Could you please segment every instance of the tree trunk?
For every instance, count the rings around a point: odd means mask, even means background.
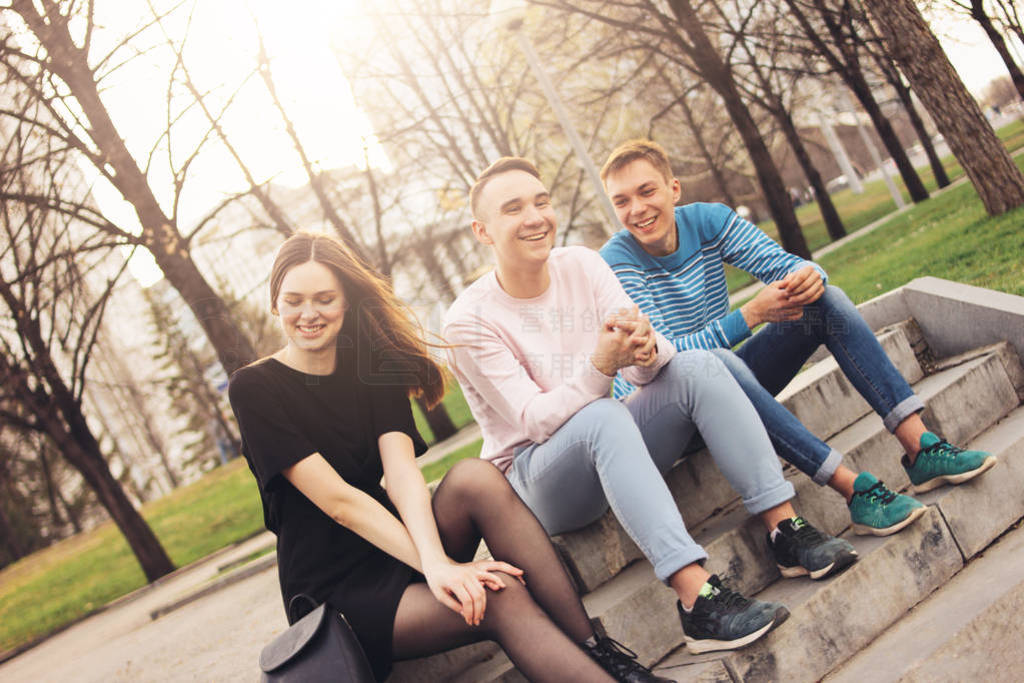
[[[61,517],[56,494],[55,492],[56,486],[53,480],[47,457],[45,448],[39,449],[39,460],[46,490],[51,517],[54,527],[59,532],[64,527],[65,521]]]
[[[753,118],[740,95],[729,67],[724,63],[705,32],[695,10],[689,0],[669,0],[669,4],[676,18],[678,28],[686,33],[693,45],[680,46],[690,55],[701,74],[722,99],[729,115],[741,137],[753,164],[766,201],[777,228],[783,248],[796,255],[809,260],[811,256],[786,188]]]
[[[56,417],[46,420],[47,431],[65,457],[82,475],[124,536],[140,564],[148,583],[174,571],[174,565],[152,530],[124,493],[123,489],[111,473],[82,416],[81,424],[70,433]]]
[[[0,537],[3,541],[4,546],[11,563],[25,556],[26,552],[20,543],[17,537],[16,531],[8,518],[4,505],[0,503]]]
[[[439,296],[445,303],[450,304],[456,297],[455,290],[445,274],[433,249],[433,243],[428,234],[415,242],[412,246]]]
[[[935,121],[941,133],[974,185],[988,213],[997,215],[1024,204],[1024,175],[1016,165],[960,79],[912,0],[864,0],[891,53]]]
[[[885,148],[897,167],[912,201],[919,202],[929,198],[929,194],[911,162],[890,123],[883,113],[861,72],[857,69],[854,73],[844,73],[843,79],[854,93],[864,110],[870,118]]]
[[[820,35],[795,0],[785,0],[792,14],[803,30],[808,39],[854,94],[871,120],[879,136],[900,173],[909,194],[915,203],[928,198],[928,193],[888,121],[884,116],[861,69],[857,52],[859,39],[852,43],[853,37],[844,35],[843,26],[832,17],[822,1],[817,0],[814,4],[825,26],[831,41]],[[837,56],[837,51],[842,57]]]
[[[112,474],[77,402],[52,366],[46,368],[47,383],[52,394],[52,409],[40,416],[47,433],[68,462],[80,472],[125,537],[142,568],[147,580],[151,582],[173,571],[174,565],[152,530],[126,496],[122,487]]]
[[[950,180],[935,149],[930,136],[914,102],[910,88],[905,83],[897,65],[890,55],[882,54],[873,49],[871,53],[878,67],[897,94],[900,99],[918,139],[928,158],[938,189],[950,185]],[[879,43],[881,38],[869,21],[868,26],[874,42]]]
[[[831,240],[838,240],[847,234],[843,223],[834,204],[831,199],[820,173],[814,165],[790,115],[785,109],[780,100],[773,112],[808,181],[814,190],[821,214]]]
[[[971,0],[971,17],[979,23],[1002,60],[1020,97],[1024,100],[1024,75],[1011,54],[1004,38],[994,26],[991,19],[984,9],[982,0]]]
[[[890,81],[899,96],[912,125],[927,156],[936,181],[937,187],[942,188],[948,186],[951,182],[937,153],[922,119],[912,98],[910,89],[902,82],[902,78],[897,73],[894,80]]]
[[[428,409],[423,401],[418,396],[415,400],[423,413],[435,437],[435,443],[438,443],[454,435],[457,431],[443,403],[438,403],[433,409]]]
[[[75,44],[68,30],[68,22],[56,12],[46,20],[38,13],[31,0],[13,0],[11,6],[21,16],[47,52],[44,66],[64,81],[89,123],[89,134],[103,158],[92,162],[113,170],[105,173],[126,201],[133,206],[142,227],[141,239],[170,283],[180,292],[214,347],[227,374],[255,359],[256,353],[251,341],[234,323],[225,303],[208,284],[190,258],[187,245],[174,222],[163,212],[144,175],[129,152],[100,98],[93,71],[89,68],[87,52]]]

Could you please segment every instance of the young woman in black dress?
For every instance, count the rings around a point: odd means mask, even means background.
[[[341,611],[353,627],[379,680],[387,677],[393,660],[414,658],[485,639],[497,640],[520,671],[534,681],[610,681],[606,668],[617,680],[660,681],[606,639],[597,639],[575,591],[544,530],[493,465],[472,458],[454,465],[431,498],[414,458],[426,449],[411,416],[410,392],[435,405],[444,393],[444,376],[406,312],[383,279],[356,259],[343,244],[330,236],[299,233],[287,239],[277,253],[270,280],[272,310],[279,318],[288,343],[281,350],[232,374],[228,393],[242,433],[243,451],[259,485],[267,528],[277,535],[279,578],[286,606],[295,594],[304,593]],[[481,537],[495,560],[473,561]]]

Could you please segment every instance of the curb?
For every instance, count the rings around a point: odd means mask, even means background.
[[[155,620],[165,615],[200,599],[277,565],[276,552],[272,552],[267,555],[256,559],[242,566],[223,577],[214,580],[204,587],[149,612],[151,620]]]

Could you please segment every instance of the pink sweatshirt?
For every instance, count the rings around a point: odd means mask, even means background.
[[[482,277],[462,293],[445,314],[443,334],[447,342],[456,346],[448,351],[449,364],[484,435],[481,457],[495,463],[504,472],[511,466],[514,447],[545,441],[568,419],[590,402],[609,395],[612,379],[598,371],[590,361],[604,318],[618,310],[634,306],[612,271],[597,252],[583,247],[553,248],[548,261],[551,284],[543,294],[529,299],[513,298],[501,288],[493,271]],[[625,379],[640,386],[652,380],[675,353],[673,346],[661,334],[657,335],[657,360],[650,368],[630,367],[621,371]]]

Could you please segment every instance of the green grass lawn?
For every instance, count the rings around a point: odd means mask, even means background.
[[[832,199],[843,221],[848,234],[868,225],[895,210],[896,205],[882,179],[864,184],[864,193],[857,195],[847,188],[832,195]],[[798,206],[796,213],[809,248],[812,252],[831,242],[816,202]],[[1024,120],[1018,120],[1000,129],[997,134],[1011,152],[1016,152],[1024,146]],[[750,284],[756,280],[747,273],[726,265],[727,286],[730,292]],[[962,168],[951,154],[941,161],[951,181],[955,181],[965,175]],[[927,190],[931,193],[938,188],[930,166],[917,169]],[[774,221],[763,221],[758,226],[774,239],[779,240]],[[910,203],[909,195],[897,174],[894,179],[906,202]]]
[[[912,208],[883,227],[848,244],[820,259],[834,283],[844,288],[857,303],[863,301],[924,275],[932,275],[1024,296],[1024,208],[994,218],[987,216],[972,186],[968,183]],[[145,583],[141,570],[115,527],[108,523],[36,553],[0,571],[0,651],[25,643],[89,612]],[[145,507],[142,513],[179,567],[263,529],[260,505],[254,479],[241,458]],[[892,210],[892,203],[880,182],[858,197],[847,191],[837,194],[837,203],[851,231]],[[427,481],[435,480],[460,459],[479,455],[480,440],[461,448],[423,469]],[[456,426],[468,424],[472,419],[462,393],[454,383],[444,401]],[[1024,123],[1018,122],[999,131],[1011,150],[1024,145]],[[808,239],[813,248],[825,243],[812,229],[814,220],[808,220]],[[417,422],[426,437],[433,438],[414,405]],[[801,207],[801,220],[809,217],[814,206]],[[949,165],[953,177],[963,174],[957,164]]]
[[[823,257],[820,263],[830,275],[830,281],[844,289],[857,304],[907,283],[917,277],[931,275],[1024,296],[1024,207],[996,217],[989,217],[985,212],[972,186],[964,184],[895,218],[883,227]]]
[[[459,386],[453,378],[442,401],[455,427],[459,429],[473,421],[472,415]],[[418,405],[412,401],[413,415],[417,428],[428,445],[433,444],[436,440],[432,431]]]
[[[126,541],[111,521],[91,531],[74,536],[19,561],[0,571],[0,652],[27,642],[87,613],[145,584],[145,578]],[[143,507],[142,514],[153,529],[176,566],[183,566],[233,542],[249,537],[263,529],[262,511],[255,482],[243,459],[239,458],[207,474],[201,479]]]
[[[457,462],[464,459],[472,457],[478,457],[480,453],[482,445],[482,438],[453,451],[444,457],[434,462],[423,466],[421,470],[426,481],[430,482],[441,477]]]

